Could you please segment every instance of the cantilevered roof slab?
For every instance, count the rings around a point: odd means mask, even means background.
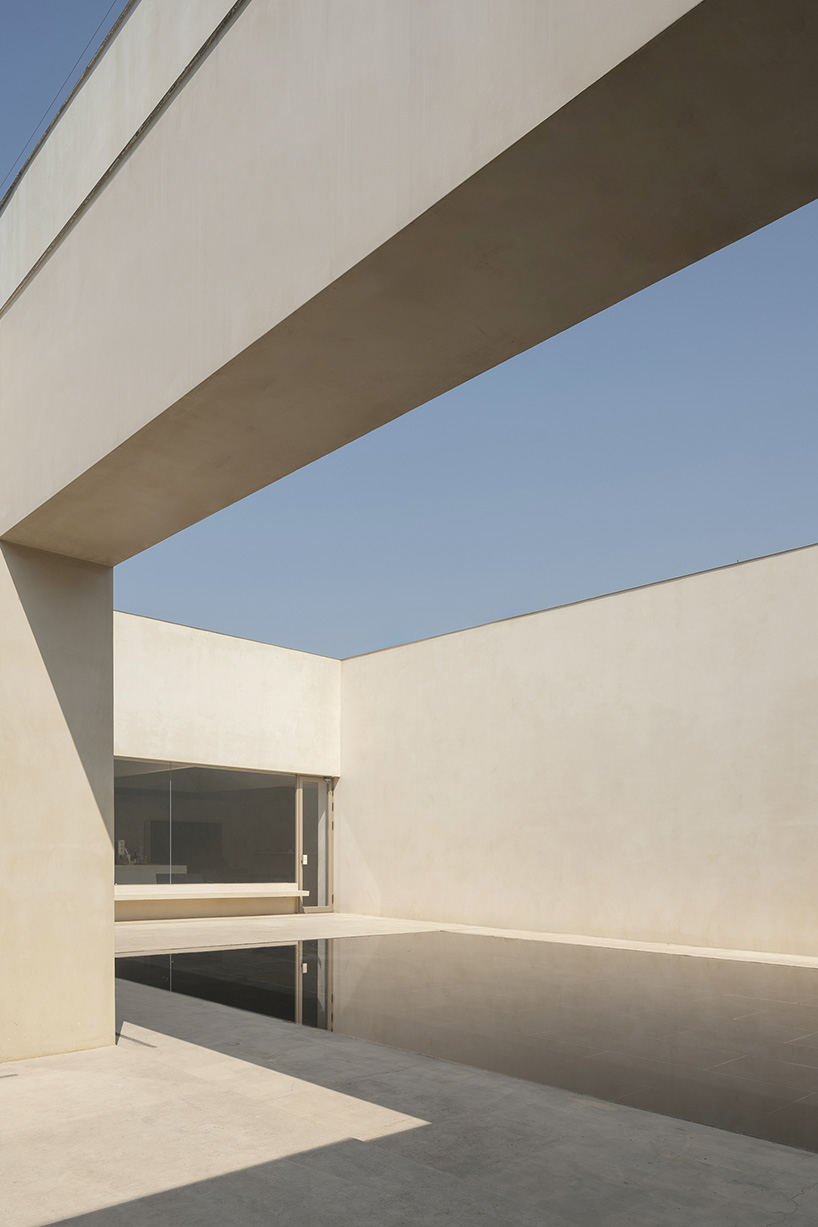
[[[813,199],[818,195],[818,9],[813,0],[587,0],[247,0],[225,11],[224,25],[38,262],[31,261],[0,314],[0,534],[14,542],[107,564],[121,560]],[[122,84],[113,75],[108,106],[120,106]]]

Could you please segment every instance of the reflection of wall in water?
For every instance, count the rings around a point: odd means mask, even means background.
[[[555,1081],[555,1072],[571,1063],[565,1049],[592,1054],[658,1055],[669,1034],[693,1034],[696,1046],[725,1046],[725,1020],[734,1018],[737,999],[746,1014],[769,1009],[771,1001],[796,999],[818,1008],[818,972],[811,969],[548,942],[505,939],[438,932],[336,940],[333,944],[334,1030],[372,1041],[536,1080]]]
[[[811,1150],[818,1150],[818,1105],[814,1101],[815,1069],[804,1064],[796,1039],[818,1019],[818,969],[569,944],[433,932],[413,935],[342,939],[333,942],[335,1031],[616,1103]],[[558,1129],[560,1101],[550,1100]]]

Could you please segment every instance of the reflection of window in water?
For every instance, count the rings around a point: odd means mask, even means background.
[[[121,958],[116,961],[117,977],[277,1018],[325,1030],[332,1030],[329,940],[318,940],[264,948],[179,953]]]

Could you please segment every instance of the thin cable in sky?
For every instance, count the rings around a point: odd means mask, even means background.
[[[11,166],[10,170],[0,184],[0,193],[14,173],[17,166],[29,147],[44,121],[48,116],[54,104],[60,96],[67,83],[86,54],[94,39],[118,1],[113,0],[72,67],[45,110],[43,114]]]

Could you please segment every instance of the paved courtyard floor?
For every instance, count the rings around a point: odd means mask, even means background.
[[[428,921],[334,912],[287,915],[118,922],[115,926],[116,955],[160,953],[169,951],[247,947],[320,938],[368,936],[435,931],[500,937],[560,944],[682,955],[699,958],[812,968],[818,969],[818,956],[689,946],[579,935],[467,925],[440,921]]]
[[[445,927],[438,923],[356,915],[347,913],[307,913],[291,915],[139,921],[118,922],[115,926],[115,947],[117,955],[150,954],[184,950],[238,948],[315,939],[396,934],[439,930]]]
[[[321,1032],[134,983],[118,983],[120,1034],[115,1047],[0,1066],[0,1181],[3,1227],[37,1227],[64,1222],[79,1227],[234,1227],[377,1227],[417,1224],[427,1227],[686,1227],[814,1227],[818,1220],[818,1158],[813,1154],[326,1032]]]

